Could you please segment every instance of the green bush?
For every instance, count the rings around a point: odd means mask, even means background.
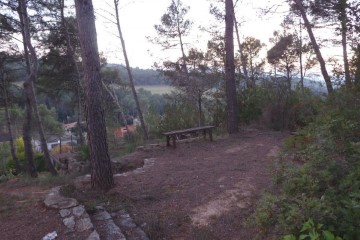
[[[333,233],[327,230],[323,230],[323,224],[317,224],[311,219],[308,220],[308,221],[304,223],[300,232],[302,233],[300,235],[297,239],[294,234],[284,236],[283,240],[342,240],[342,238],[334,235]]]
[[[260,201],[257,212],[255,211],[254,218],[261,228],[274,228],[281,234],[288,233],[301,234],[300,226],[309,218],[324,224],[324,228],[347,240],[359,239],[360,233],[360,124],[360,98],[358,92],[338,90],[323,105],[321,112],[315,121],[289,138],[285,144],[286,148],[280,160],[276,174],[276,179],[281,189],[281,194],[265,198],[265,203],[268,198],[273,199],[272,204],[264,204],[264,201]],[[262,212],[272,212],[272,221],[264,221],[261,217]],[[312,238],[299,238],[303,240]]]
[[[10,154],[10,148],[8,144],[0,144],[0,176],[6,174],[7,171],[5,170],[7,169],[6,166],[7,159],[9,158]]]
[[[25,150],[24,143],[22,138],[18,138],[15,143],[16,145],[16,155],[18,159],[21,169],[27,169],[28,162],[27,161],[25,157]],[[43,153],[35,153],[34,156],[34,163],[36,168],[38,172],[47,171],[45,160]],[[11,156],[8,156],[6,160],[5,167],[6,171],[8,172],[12,172],[15,168],[15,164]]]

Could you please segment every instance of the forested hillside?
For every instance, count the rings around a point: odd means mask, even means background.
[[[131,72],[133,73],[134,81],[135,85],[168,85],[169,83],[166,77],[165,77],[160,73],[155,70],[151,69],[150,69],[131,68]],[[120,78],[125,82],[129,82],[129,78],[127,73],[126,68],[124,65],[114,64],[107,64],[106,67],[119,69],[120,73]]]

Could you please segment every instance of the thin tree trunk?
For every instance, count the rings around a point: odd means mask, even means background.
[[[81,93],[82,88],[81,83],[81,76],[80,72],[75,56],[75,51],[72,45],[68,28],[64,13],[64,0],[59,0],[60,8],[61,19],[63,26],[66,40],[67,50],[68,57],[70,57],[72,62],[75,67],[77,79],[76,89],[77,93],[77,106],[78,110],[77,117],[77,129],[79,137],[79,141],[80,145],[84,145],[84,139],[82,131],[81,122],[82,124],[82,114]]]
[[[234,19],[235,31],[237,39],[238,49],[239,47],[240,58],[240,62],[243,69],[245,80],[245,82],[248,82],[248,72],[246,64],[245,59],[241,45],[240,38],[239,34],[238,25],[235,14],[234,15]]]
[[[49,151],[47,145],[43,128],[40,115],[37,106],[36,96],[35,92],[34,83],[37,77],[37,71],[38,63],[36,53],[34,47],[32,46],[30,32],[30,27],[29,18],[27,12],[26,0],[20,0],[21,4],[20,5],[20,10],[22,19],[23,27],[23,36],[24,46],[28,51],[25,52],[29,61],[27,61],[28,66],[28,75],[27,79],[28,83],[28,91],[27,92],[30,103],[35,115],[35,121],[38,128],[41,145],[42,150],[44,154],[46,164],[48,169],[53,176],[58,175],[52,163]]]
[[[102,100],[101,91],[102,85],[100,71],[101,68],[99,55],[98,51],[94,12],[93,5],[91,0],[75,0],[75,4],[78,27],[79,37],[83,62],[86,103],[86,110],[89,148],[90,152],[91,170],[91,184],[93,188],[97,188],[106,191],[113,187],[114,183],[110,158],[108,152],[108,148],[106,136],[106,129],[104,115],[104,111],[101,105]]]
[[[124,113],[123,108],[121,105],[119,100],[114,90],[112,92],[110,89],[103,81],[102,84],[104,88],[110,96],[118,108],[119,112],[120,110],[121,117],[123,121],[127,132],[129,133],[129,130],[126,118]]]
[[[8,94],[7,90],[7,86],[3,71],[1,68],[0,75],[0,76],[2,80],[2,84],[4,101],[5,114],[6,122],[10,139],[9,138],[9,142],[11,153],[12,158],[15,165],[15,170],[16,174],[20,173],[22,170],[16,154],[15,144],[14,143],[14,139],[11,122],[9,110]]]
[[[34,78],[30,83],[31,98],[33,110],[35,115],[35,121],[38,128],[39,136],[40,138],[41,148],[44,154],[44,157],[46,162],[46,166],[52,175],[55,176],[57,175],[57,172],[52,162],[50,154],[48,149],[46,140],[42,123],[41,117],[37,107],[37,103],[34,84]]]
[[[331,84],[331,79],[327,71],[325,62],[323,58],[318,44],[313,33],[311,25],[307,17],[304,7],[302,3],[302,0],[294,0],[294,1],[300,12],[311,41],[313,47],[320,65],[322,74],[325,81],[328,93],[332,93],[333,91],[332,82]]]
[[[347,0],[341,0],[340,6],[341,8],[340,16],[341,20],[341,31],[342,41],[343,59],[344,63],[345,79],[345,84],[347,88],[351,88],[351,83],[350,70],[348,58],[347,49],[347,20],[348,22],[346,10],[347,6]]]
[[[136,104],[137,110],[139,116],[142,129],[145,142],[147,139],[148,141],[148,132],[145,123],[142,111],[140,105],[135,87],[130,65],[128,58],[124,40],[121,28],[119,14],[118,8],[118,4],[119,0],[114,0],[114,4],[116,16],[117,26],[118,31],[121,42],[122,47],[128,75],[129,77],[130,84],[134,98]]]
[[[228,133],[233,134],[238,132],[238,110],[236,94],[235,74],[234,55],[234,40],[233,36],[234,24],[234,9],[232,0],[225,0],[225,9],[226,13],[225,18],[225,55],[226,53],[225,60],[225,65],[226,87],[227,113],[228,119]]]
[[[354,78],[355,76],[355,84],[358,86],[360,86],[360,44],[358,44],[356,49],[355,50],[356,55],[357,55],[355,59],[356,59],[355,63],[354,64],[356,68],[355,74]]]
[[[300,73],[300,77],[301,91],[304,92],[304,78],[303,61],[303,54],[302,37],[302,26],[301,17],[299,20],[299,57]]]

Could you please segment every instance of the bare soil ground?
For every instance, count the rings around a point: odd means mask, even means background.
[[[113,196],[118,196],[127,210],[143,228],[151,239],[254,239],[258,230],[244,227],[245,220],[254,209],[257,201],[263,192],[272,188],[271,166],[281,146],[286,133],[248,128],[235,136],[224,138],[217,137],[214,142],[200,140],[182,143],[178,144],[177,149],[167,148],[161,148],[155,151],[145,152],[143,157],[150,157],[155,159],[155,164],[145,172],[126,176],[116,177],[116,186],[109,194]]]
[[[179,143],[176,149],[168,148],[162,146],[136,152],[126,158],[126,162],[133,168],[140,165],[144,159],[154,159],[155,163],[144,171],[115,177],[116,187],[102,197],[90,190],[87,195],[83,190],[80,198],[88,209],[101,201],[110,212],[125,208],[151,239],[211,239],[254,239],[257,233],[257,229],[245,227],[246,218],[253,212],[256,203],[264,191],[272,189],[272,179],[270,169],[287,133],[247,128],[237,135],[222,138],[215,137],[213,143],[202,139]],[[56,230],[60,237],[57,239],[71,239],[61,221],[57,211],[46,209],[42,202],[44,195],[49,187],[30,186],[25,184],[18,184],[10,182],[0,185],[0,239],[40,239],[48,233]]]

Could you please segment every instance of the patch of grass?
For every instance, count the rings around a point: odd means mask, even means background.
[[[67,176],[61,175],[53,176],[48,172],[39,173],[39,174],[37,178],[31,178],[31,177],[27,175],[23,175],[19,176],[18,181],[19,184],[30,185],[41,186],[46,187],[50,187],[68,184],[72,182],[72,180],[77,176],[75,175],[65,175]]]
[[[0,193],[0,219],[8,217],[13,215],[14,213],[19,214],[24,213],[27,208],[31,205],[35,204],[37,200],[32,198],[24,197],[19,196]]]
[[[159,215],[152,214],[147,217],[147,224],[145,230],[149,238],[153,240],[161,240],[165,238],[165,228],[164,223],[162,219]]]

